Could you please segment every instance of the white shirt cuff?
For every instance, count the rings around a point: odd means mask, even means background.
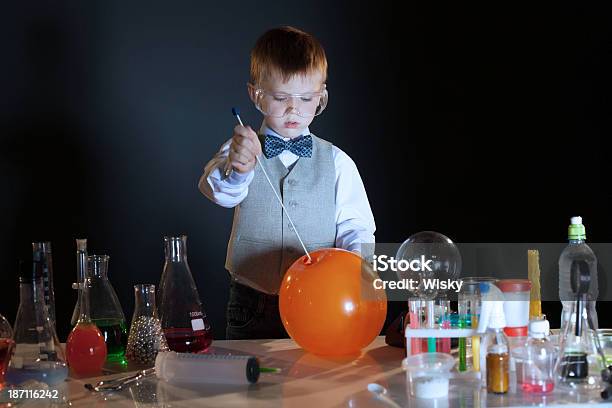
[[[226,179],[226,180],[229,184],[236,185],[244,183],[247,179],[252,171],[251,169],[251,172],[243,173],[237,172],[239,171],[232,170],[230,174]]]

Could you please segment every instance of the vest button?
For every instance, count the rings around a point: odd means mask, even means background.
[[[288,184],[292,186],[295,186],[297,184],[297,180],[293,179],[289,179],[291,180],[288,180]]]

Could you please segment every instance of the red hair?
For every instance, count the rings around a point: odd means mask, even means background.
[[[296,75],[305,75],[318,72],[322,74],[324,83],[327,77],[327,59],[323,48],[319,41],[310,34],[289,26],[283,26],[266,31],[257,41],[251,52],[250,77],[252,84],[257,85],[267,78],[271,73],[278,73],[285,82]]]

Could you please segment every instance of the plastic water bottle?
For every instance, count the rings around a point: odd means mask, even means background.
[[[597,263],[597,259],[594,253],[589,246],[585,243],[586,237],[585,227],[582,223],[582,217],[577,216],[571,218],[571,222],[568,228],[568,236],[569,244],[560,255],[559,262],[559,297],[563,305],[563,309],[561,319],[561,333],[563,333],[564,326],[572,319],[572,315],[575,311],[576,295],[572,289],[571,280],[571,266],[573,261],[585,261],[588,266],[591,278],[587,296],[587,310],[594,330],[598,328],[598,323],[595,305],[598,294]]]

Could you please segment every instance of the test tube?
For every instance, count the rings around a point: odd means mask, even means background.
[[[426,300],[425,302],[426,310],[426,314],[427,328],[435,328],[435,305],[434,300]],[[427,352],[436,352],[436,338],[431,337],[427,339]]]
[[[480,336],[473,336],[471,345],[472,349],[473,370],[479,373],[480,369]],[[472,324],[472,328],[476,330],[478,326],[479,314],[474,313],[471,320]]]
[[[409,329],[417,329],[421,327],[421,301],[419,298],[413,297],[408,299],[409,311]],[[407,355],[411,355],[418,354],[422,352],[421,343],[421,339],[412,337],[406,342],[407,348]]]
[[[473,303],[473,296],[470,290],[459,294],[458,307],[458,324],[459,328],[467,328],[472,327],[471,322]],[[467,371],[468,368],[467,363],[468,338],[458,338],[458,344],[459,364],[458,369],[460,372]]]
[[[477,329],[478,325],[481,303],[480,284],[484,282],[495,282],[496,278],[486,277],[466,277],[462,279],[463,283],[458,302],[460,327]],[[459,371],[466,371],[469,367],[468,363],[469,349],[472,355],[471,361],[472,371],[480,372],[480,336],[473,336],[470,338],[459,339]]]
[[[445,297],[437,297],[435,303],[436,303],[437,319],[439,323],[439,327],[443,329],[451,329],[450,312],[450,301]],[[447,337],[436,338],[436,352],[451,353],[451,339]]]

